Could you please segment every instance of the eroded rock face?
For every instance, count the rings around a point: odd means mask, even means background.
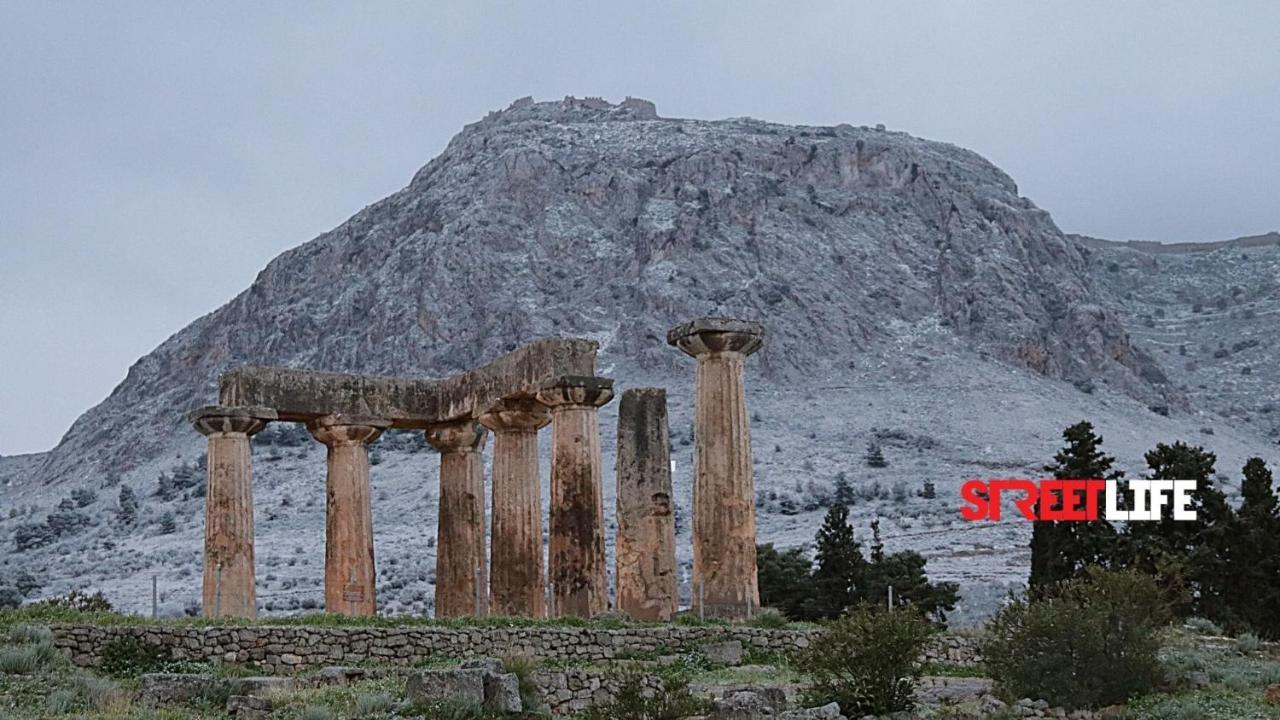
[[[1166,392],[1153,378],[1138,375],[1148,357],[1134,349],[1112,315],[1091,305],[1092,292],[1080,250],[997,168],[968,150],[895,132],[848,126],[790,126],[745,119],[712,121],[659,118],[650,103],[569,100],[519,103],[468,126],[402,190],[365,208],[341,226],[275,258],[242,295],[182,330],[136,364],[111,396],[79,420],[32,479],[45,484],[93,468],[128,469],[175,446],[182,411],[212,400],[217,372],[238,365],[262,364],[415,377],[442,377],[484,363],[532,338],[551,335],[607,338],[600,361],[683,373],[659,339],[671,324],[707,314],[769,319],[773,335],[759,362],[771,380],[838,372],[854,355],[914,323],[934,320],[1001,357],[1053,376],[1098,376],[1153,401]]]

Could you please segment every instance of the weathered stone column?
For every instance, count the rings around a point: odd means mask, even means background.
[[[506,399],[479,418],[480,423],[494,432],[492,479],[492,522],[489,614],[500,616],[546,617],[540,493],[541,488],[538,451],[538,430],[550,422],[550,416],[546,408],[532,399]]]
[[[485,615],[487,590],[485,554],[485,508],[482,452],[487,434],[487,430],[470,420],[431,428],[426,433],[426,441],[440,452],[440,484],[438,510],[436,591],[435,596],[435,615],[439,618],[470,616],[481,617]]]
[[[612,379],[583,376],[562,377],[539,392],[538,400],[552,409],[552,443],[549,572],[554,606],[551,610],[557,616],[591,617],[608,609],[608,595],[604,532],[601,449],[597,409],[612,398]]]
[[[759,323],[719,318],[703,318],[673,328],[668,334],[668,342],[698,360],[695,385],[693,527],[694,537],[693,596],[695,608],[704,605],[706,612],[737,616],[759,606],[756,559],[753,467],[744,386],[745,358],[763,345],[764,329]]]
[[[618,421],[616,474],[617,480],[616,592],[618,609],[638,621],[670,621],[676,612],[678,596],[669,436],[665,390],[660,388],[627,389],[621,397]]]
[[[377,439],[390,423],[381,419],[328,415],[309,422],[307,426],[314,438],[327,446],[326,550],[325,557],[325,612],[351,616],[366,616],[376,614],[376,581],[370,495],[368,444]]]
[[[250,437],[264,428],[267,422],[276,418],[275,412],[268,408],[203,407],[192,413],[190,418],[196,429],[208,438],[202,612],[205,617],[225,617],[256,618],[256,601],[254,555],[254,533]]]

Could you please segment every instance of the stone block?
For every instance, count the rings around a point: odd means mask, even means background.
[[[152,673],[141,676],[141,700],[144,705],[157,705],[186,703],[212,694],[219,689],[223,682],[209,675],[197,674]]]
[[[225,709],[228,715],[239,720],[267,720],[270,714],[271,704],[269,700],[263,698],[237,695],[233,695],[228,698]]]
[[[743,644],[737,640],[726,641],[704,644],[701,649],[703,655],[712,663],[721,665],[734,666],[741,664],[744,653]]]
[[[465,669],[420,671],[409,676],[406,686],[406,694],[411,700],[422,701],[449,701],[483,706],[485,699],[485,683],[486,671],[481,668],[463,668]]]
[[[513,673],[487,673],[484,679],[484,707],[494,712],[507,713],[518,713],[523,711],[523,706],[520,694],[518,677]]]

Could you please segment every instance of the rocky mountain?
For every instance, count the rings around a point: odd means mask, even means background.
[[[522,100],[467,127],[402,190],[369,206],[340,226],[275,258],[243,294],[179,332],[137,363],[109,397],[78,420],[54,451],[0,462],[12,507],[0,519],[0,541],[54,512],[81,512],[71,532],[0,559],[0,576],[36,569],[44,594],[76,585],[102,585],[129,607],[149,596],[148,571],[160,575],[171,605],[197,592],[202,504],[198,464],[204,442],[183,422],[183,411],[214,399],[214,379],[225,368],[250,363],[414,376],[441,376],[465,370],[537,336],[571,334],[601,342],[600,368],[622,387],[652,384],[670,387],[678,493],[688,493],[691,362],[664,344],[666,328],[695,316],[714,314],[760,319],[768,326],[769,342],[748,367],[763,540],[795,545],[810,540],[839,477],[859,492],[858,516],[885,515],[892,542],[925,550],[934,571],[979,591],[1025,576],[1025,527],[969,528],[958,520],[956,487],[965,476],[1035,472],[1052,454],[1062,427],[1085,416],[1095,420],[1127,463],[1141,461],[1141,450],[1212,424],[1189,399],[1202,395],[1190,377],[1174,376],[1165,348],[1131,327],[1149,300],[1126,299],[1117,275],[1142,276],[1142,249],[1100,247],[1067,236],[997,168],[969,150],[880,128],[785,126],[745,118],[715,121],[661,118],[647,100],[566,99],[557,103]],[[255,452],[262,596],[287,611],[317,595],[323,456],[309,439],[286,428],[261,435]],[[383,602],[389,611],[423,612],[431,601],[435,468],[419,438],[391,433],[382,440],[373,474]],[[1218,416],[1220,452],[1230,473],[1266,439],[1263,428]],[[145,498],[136,523],[119,520],[119,485]],[[53,507],[69,494],[89,487],[98,495],[79,509]],[[861,458],[868,444],[882,446],[890,467],[868,468]],[[607,478],[612,473],[612,409],[603,414]],[[925,479],[936,484],[937,498],[916,496]]]

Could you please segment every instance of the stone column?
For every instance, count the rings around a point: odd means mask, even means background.
[[[551,421],[547,409],[532,399],[506,399],[479,418],[480,423],[494,432],[492,479],[492,522],[489,614],[499,616],[546,617],[538,445],[538,430]]]
[[[390,423],[382,419],[329,415],[309,422],[307,426],[314,438],[327,446],[326,550],[325,557],[325,612],[351,616],[367,616],[376,614],[376,581],[370,495],[368,444],[377,439]]]
[[[668,342],[698,360],[695,384],[693,529],[694,535],[693,598],[695,607],[705,604],[706,612],[739,617],[759,606],[757,578],[753,470],[744,386],[745,358],[763,345],[764,329],[759,323],[717,318],[704,318],[673,328],[668,334]]]
[[[626,389],[620,400],[617,439],[617,484],[616,589],[618,609],[637,620],[666,622],[673,618],[677,608],[677,576],[666,390],[659,388]]]
[[[487,584],[485,556],[485,508],[482,452],[487,434],[486,430],[473,421],[468,420],[430,428],[426,433],[426,441],[440,452],[440,480],[436,553],[437,557],[435,615],[439,618],[471,616],[480,617],[485,615]]]
[[[590,617],[608,610],[608,595],[604,532],[601,454],[598,409],[612,398],[612,379],[584,376],[572,376],[559,379],[537,393],[538,400],[552,409],[552,443],[549,573],[556,616]]]
[[[192,413],[190,418],[196,429],[208,438],[202,610],[204,617],[225,617],[256,618],[256,603],[254,553],[254,528],[250,437],[264,428],[267,422],[276,418],[275,412],[267,408],[206,407]]]

